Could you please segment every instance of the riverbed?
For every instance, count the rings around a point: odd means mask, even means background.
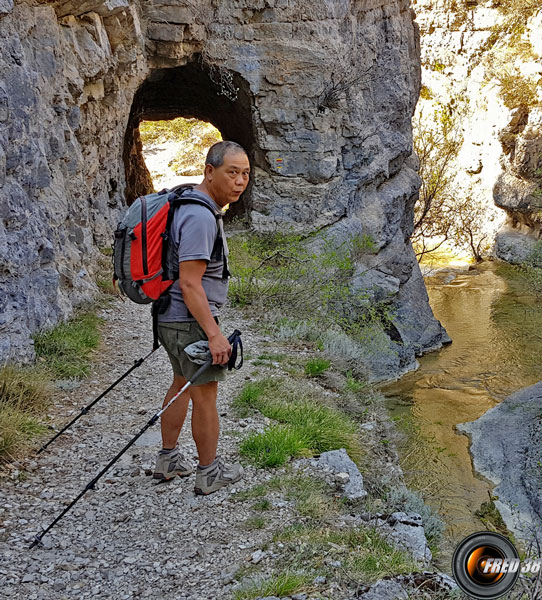
[[[382,387],[390,413],[407,433],[408,441],[402,451],[404,458],[410,453],[417,461],[410,460],[408,477],[425,487],[424,494],[446,521],[448,541],[452,546],[468,534],[485,528],[474,513],[488,497],[494,485],[473,472],[468,438],[454,430],[457,424],[475,420],[512,393],[541,380],[542,301],[536,298],[525,282],[510,274],[510,270],[495,262],[485,262],[475,267],[443,270],[425,279],[431,306],[453,341],[442,349],[419,358],[420,368],[399,381]]]

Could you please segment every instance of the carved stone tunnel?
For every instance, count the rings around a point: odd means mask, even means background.
[[[150,192],[153,188],[150,175],[144,161],[139,133],[139,123],[144,120],[166,120],[179,117],[194,118],[212,123],[221,132],[223,139],[237,142],[247,150],[251,164],[254,164],[257,153],[252,116],[253,101],[247,82],[237,74],[233,79],[234,99],[225,94],[217,92],[217,86],[207,69],[203,67],[200,58],[196,59],[181,67],[153,69],[135,93],[125,137],[123,156],[126,173],[126,197],[128,205],[139,196]],[[231,206],[227,213],[227,219],[248,215],[253,179],[238,202]]]

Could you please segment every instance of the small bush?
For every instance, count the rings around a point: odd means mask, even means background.
[[[538,269],[542,269],[542,239],[535,244],[535,245],[527,257],[525,261],[526,266]]]
[[[296,509],[301,516],[308,517],[312,519],[321,519],[330,515],[334,510],[333,502],[328,493],[328,487],[322,480],[297,474],[295,475],[277,476],[268,482],[268,488],[284,493],[287,500],[294,500],[296,504]]]
[[[326,371],[330,366],[331,364],[329,360],[316,357],[308,360],[305,366],[305,374],[310,377],[315,377],[320,375]]]
[[[342,563],[342,570],[348,574],[349,582],[356,582],[367,584],[383,577],[412,572],[415,567],[414,561],[407,553],[396,549],[374,528],[361,527],[353,529],[344,529],[316,526],[294,525],[275,533],[273,540],[283,542],[291,552],[290,561],[293,567],[301,566],[320,571],[323,566],[323,558],[332,555],[334,559],[340,559]]]
[[[245,521],[244,526],[247,530],[251,530],[260,529],[264,528],[266,523],[265,519],[261,516],[257,515],[249,518]]]
[[[430,89],[426,86],[422,85],[420,92],[420,98],[427,100],[430,100],[434,98],[433,94]]]
[[[503,518],[497,508],[494,502],[496,498],[490,495],[489,500],[482,503],[479,509],[475,511],[475,516],[478,517],[488,530],[497,532],[509,537],[510,533]]]

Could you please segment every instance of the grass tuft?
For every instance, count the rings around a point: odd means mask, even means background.
[[[256,467],[275,467],[283,465],[290,457],[298,456],[302,449],[307,447],[307,442],[300,437],[299,432],[290,427],[280,425],[276,425],[269,428],[264,433],[252,434],[241,444],[240,453],[248,458]]]
[[[320,526],[296,524],[285,528],[274,535],[273,541],[285,544],[289,562],[292,568],[302,567],[308,570],[321,573],[326,571],[328,558],[341,561],[343,571],[348,574],[348,580],[366,584],[373,582],[383,577],[412,572],[416,567],[412,558],[405,552],[396,549],[382,536],[376,528],[362,527],[351,529],[343,529]]]
[[[45,428],[40,422],[40,416],[48,405],[50,391],[49,382],[45,374],[35,369],[25,368],[18,368],[8,365],[0,368],[0,457],[16,457],[27,447],[30,440],[35,436],[43,432]]]
[[[240,451],[258,466],[278,466],[284,464],[291,457],[316,455],[326,451],[345,448],[352,459],[358,463],[361,458],[361,449],[356,435],[357,429],[356,423],[339,410],[323,404],[323,399],[299,387],[287,382],[268,378],[260,381],[247,383],[233,404],[241,414],[246,414],[250,409],[259,411],[265,416],[279,422],[263,432],[250,435],[241,446]]]
[[[37,357],[45,364],[52,375],[61,378],[83,377],[87,375],[90,367],[90,357],[92,350],[98,346],[100,338],[98,327],[101,321],[94,312],[83,312],[68,322],[60,324],[50,331],[39,333],[34,336],[35,348]]]
[[[283,597],[301,591],[309,586],[311,578],[310,576],[287,571],[273,576],[271,578],[260,581],[250,583],[234,592],[234,600],[253,600],[259,597],[274,596]]]

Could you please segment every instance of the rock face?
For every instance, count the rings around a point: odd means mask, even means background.
[[[415,366],[414,355],[438,347],[447,336],[429,308],[423,282],[409,242],[419,180],[412,157],[411,120],[420,85],[418,34],[408,0],[319,1],[309,4],[294,0],[227,0],[221,3],[162,0],[146,2],[119,0],[52,1],[0,3],[0,182],[2,196],[0,230],[1,332],[0,358],[20,361],[33,358],[31,333],[69,316],[74,308],[92,297],[97,248],[110,244],[111,234],[126,201],[150,190],[151,182],[141,154],[138,126],[141,119],[195,117],[213,122],[225,138],[244,144],[253,164],[253,179],[238,210],[246,214],[258,230],[289,227],[299,231],[325,230],[342,239],[365,233],[374,239],[378,253],[358,271],[373,270],[372,288],[392,295],[398,314],[390,340],[400,357],[397,369]]]
[[[476,471],[496,484],[495,494],[499,498],[494,502],[509,528],[522,539],[529,540],[536,538],[542,543],[542,501],[540,493],[542,486],[542,449],[540,443],[542,428],[542,382],[517,392],[473,422],[459,425],[458,429],[470,436],[474,467]]]
[[[540,60],[542,56],[542,11],[534,9],[515,14],[500,7],[509,5],[488,0],[459,1],[451,0],[412,0],[420,28],[423,89],[419,107],[428,114],[437,106],[449,106],[460,122],[463,140],[455,165],[458,174],[455,183],[459,195],[473,198],[476,203],[485,207],[487,232],[493,241],[496,235],[495,253],[498,257],[511,262],[519,262],[524,259],[533,243],[542,236],[542,89],[540,83]]]

